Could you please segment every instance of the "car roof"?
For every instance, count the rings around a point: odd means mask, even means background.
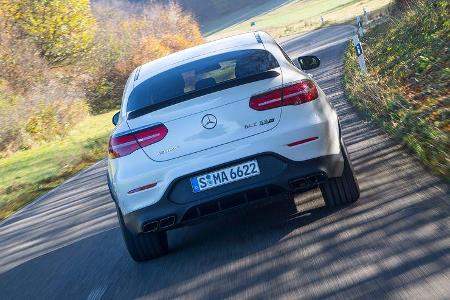
[[[246,48],[250,49],[255,48],[264,48],[260,34],[260,32],[249,32],[213,41],[206,43],[173,53],[140,66],[137,70],[139,73],[134,76],[135,78],[134,86],[135,86],[156,74],[169,67],[174,67],[184,62],[213,53],[218,53],[228,51],[234,48]],[[265,32],[264,35],[268,35]]]

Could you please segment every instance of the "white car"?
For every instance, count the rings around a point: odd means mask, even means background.
[[[131,73],[124,89],[121,110],[112,118],[116,127],[110,138],[108,168],[108,184],[117,208],[117,212],[126,245],[132,258],[137,261],[144,261],[164,254],[168,252],[167,230],[190,224],[220,213],[280,194],[306,191],[319,185],[326,205],[332,207],[356,201],[359,196],[359,188],[341,136],[338,118],[335,111],[315,81],[303,71],[320,66],[320,60],[314,56],[299,57],[294,64],[274,39],[264,32],[253,32],[215,41],[178,52],[143,65]]]

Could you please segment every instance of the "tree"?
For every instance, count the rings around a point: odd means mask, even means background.
[[[60,65],[64,63],[69,63],[73,61],[88,50],[93,40],[95,33],[95,20],[91,13],[90,4],[90,0],[0,0],[0,17],[11,26],[16,27],[24,37],[29,37],[34,42],[40,53],[51,65]]]

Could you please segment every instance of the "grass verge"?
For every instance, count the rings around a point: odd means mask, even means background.
[[[79,124],[65,137],[38,147],[16,153],[8,157],[0,159],[0,220],[5,218],[45,192],[57,186],[69,177],[101,159],[106,157],[108,137],[113,127],[111,120],[113,112],[88,117]]]
[[[208,36],[208,40],[213,40],[228,36],[250,31],[255,29],[267,31],[276,38],[290,35],[301,32],[310,31],[325,25],[339,24],[349,22],[354,22],[357,16],[363,14],[363,8],[370,12],[371,18],[384,13],[387,7],[393,0],[300,0],[296,1],[292,1],[278,8],[254,17],[247,21],[240,23]],[[250,27],[250,22],[255,22],[254,28]],[[322,24],[321,16],[325,23]]]
[[[450,77],[448,43],[450,32],[450,23],[446,17],[450,4],[445,0],[418,2],[415,6],[391,16],[390,21],[377,26],[363,39],[369,74],[365,76],[361,74],[357,65],[353,46],[349,45],[345,57],[344,82],[347,96],[354,105],[377,123],[388,133],[402,142],[430,169],[450,182],[450,134],[449,113],[450,109],[449,90]]]

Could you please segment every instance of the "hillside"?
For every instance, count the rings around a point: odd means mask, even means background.
[[[194,0],[177,0],[176,2],[187,12],[193,15],[200,25],[203,35],[210,40],[246,32],[253,29],[264,30],[276,37],[286,36],[305,31],[310,31],[322,26],[351,22],[366,9],[374,17],[385,13],[387,7],[393,0],[204,0],[200,1]],[[171,0],[127,0],[132,3],[155,3],[167,4]],[[253,22],[255,26],[251,26]]]
[[[176,2],[186,11],[192,14],[199,23],[204,34],[208,35],[218,31],[240,23],[256,16],[267,13],[284,5],[295,0],[204,0],[200,1],[196,0],[177,0]],[[163,4],[167,4],[171,0],[157,0],[153,1],[147,0],[127,0],[132,3],[150,3],[154,2]]]

